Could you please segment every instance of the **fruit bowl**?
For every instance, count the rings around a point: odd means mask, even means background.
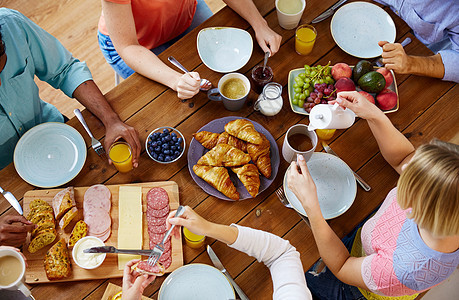
[[[303,108],[292,104],[292,100],[294,95],[294,91],[293,84],[295,83],[295,79],[299,74],[304,72],[304,68],[297,68],[299,69],[294,69],[289,72],[288,79],[288,93],[290,106],[293,112],[304,115],[309,115],[309,113]],[[383,110],[384,113],[391,113],[397,111],[399,108],[399,97],[396,80],[395,76],[392,70],[390,70],[394,80],[392,84],[387,88],[397,94],[397,103],[393,109],[387,110]],[[372,67],[375,71],[381,67]],[[357,85],[357,91],[362,91]],[[348,66],[353,70],[354,66]],[[376,94],[369,93],[374,97]]]
[[[172,127],[166,126],[156,128],[150,133],[147,138],[145,144],[146,151],[149,157],[156,162],[163,164],[166,164],[174,162],[181,158],[181,157],[185,151],[186,144],[185,139],[181,132],[176,129]]]

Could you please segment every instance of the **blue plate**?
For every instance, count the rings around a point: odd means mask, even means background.
[[[349,166],[341,159],[333,155],[319,152],[315,152],[307,163],[308,168],[311,175],[316,186],[321,211],[325,219],[329,219],[337,217],[347,211],[353,203],[357,192],[357,188],[355,178]],[[303,215],[307,216],[305,211],[301,203],[292,191],[287,187],[287,171],[284,177],[283,186],[287,199],[294,209]]]
[[[236,299],[234,291],[228,279],[217,269],[211,266],[204,264],[190,264],[181,267],[172,272],[164,281],[159,291],[158,300],[220,300]]]
[[[393,43],[396,37],[396,30],[394,22],[387,12],[381,8],[371,3],[363,2],[353,2],[341,7],[334,15],[331,21],[331,34],[336,43],[342,50],[351,55],[360,58],[373,58],[382,55],[382,49],[378,44],[379,41],[386,41]]]
[[[14,153],[14,163],[16,170],[23,180],[34,186],[45,188],[57,187],[66,183],[76,177],[83,167],[86,159],[87,151],[86,145],[84,140],[80,133],[72,127],[63,123],[49,122],[35,126],[24,134],[20,139],[16,146]]]
[[[228,73],[236,71],[243,67],[249,60],[251,56],[253,48],[253,42],[250,34],[246,31],[238,28],[224,27],[214,27],[210,28],[204,28],[198,33],[197,40],[197,48],[200,58],[207,67],[214,71],[222,73]]]

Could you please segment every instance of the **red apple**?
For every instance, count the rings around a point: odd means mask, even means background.
[[[354,91],[356,90],[354,82],[349,78],[345,78],[342,78],[336,81],[335,86],[336,91],[337,93],[345,91]]]
[[[350,78],[352,75],[352,69],[345,63],[337,63],[332,67],[331,74],[335,81],[336,81],[342,78]]]
[[[391,72],[388,69],[384,68],[380,68],[376,70],[376,71],[380,73],[384,76],[386,83],[385,88],[387,88],[391,85],[393,81],[393,77]]]
[[[370,94],[364,91],[359,91],[359,95],[360,94],[365,97],[368,101],[374,104],[375,104],[375,100],[373,96]]]
[[[389,110],[395,107],[397,103],[397,94],[389,89],[385,89],[379,93],[376,97],[376,105],[382,110]]]

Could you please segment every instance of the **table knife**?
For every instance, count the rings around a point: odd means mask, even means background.
[[[0,187],[0,193],[3,194],[3,195],[16,211],[21,215],[23,215],[23,211],[21,206],[19,202],[11,192],[5,191]]]
[[[351,170],[353,172],[353,176],[354,174],[356,180],[362,188],[366,191],[370,191],[371,189],[371,187],[355,172]],[[322,146],[323,144],[324,149],[327,153],[331,154],[337,157],[339,157],[328,145],[326,142],[322,141]]]
[[[246,300],[250,299],[247,296],[232,278],[231,276],[222,264],[211,247],[208,245],[207,247],[207,251],[210,258],[215,267],[219,270],[226,276],[233,286],[239,296],[241,300]]]
[[[97,246],[99,247],[94,247],[86,249],[83,250],[84,253],[117,253],[124,254],[141,255],[146,256],[150,255],[151,251],[152,250],[134,250],[118,249],[112,246]]]
[[[311,23],[318,23],[326,19],[332,15],[333,15],[336,9],[347,1],[348,0],[340,0],[327,10],[317,17],[311,21],[313,22]]]

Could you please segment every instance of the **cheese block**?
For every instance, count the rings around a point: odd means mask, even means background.
[[[118,239],[118,249],[142,249],[143,242],[142,241],[143,234],[142,225],[142,188],[139,186],[119,186],[119,216]],[[119,270],[123,270],[126,263],[133,259],[140,259],[140,255],[134,255],[118,254],[118,266]]]

